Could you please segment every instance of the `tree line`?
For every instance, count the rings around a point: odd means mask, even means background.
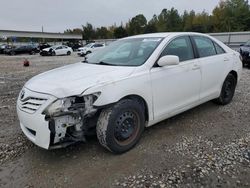
[[[139,34],[159,32],[180,32],[182,31],[187,32],[189,31],[205,33],[220,32],[249,31],[250,29],[250,6],[247,0],[221,0],[217,6],[213,10],[211,14],[209,14],[205,11],[198,13],[194,11],[185,11],[181,15],[176,8],[167,9],[163,9],[159,15],[155,15],[149,20],[142,14],[137,15],[128,21],[126,24],[114,25],[107,27],[103,27],[105,26],[95,28],[91,23],[87,23],[80,28],[71,29],[67,29],[65,33],[77,34],[81,34],[84,40],[121,38],[124,37]]]

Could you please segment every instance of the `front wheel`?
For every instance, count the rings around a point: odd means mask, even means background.
[[[125,99],[118,102],[118,103],[111,107],[103,110],[100,115],[97,124],[97,136],[100,143],[102,145],[106,148],[112,152],[117,153],[123,153],[133,148],[139,141],[145,126],[145,119],[144,110],[140,103],[134,100],[129,99]]]
[[[225,105],[229,104],[232,100],[234,95],[236,86],[237,84],[237,80],[234,75],[230,73],[226,78],[223,84],[219,98],[215,99],[215,101],[216,103],[221,105]]]
[[[71,53],[69,50],[67,53],[68,56],[72,54]]]

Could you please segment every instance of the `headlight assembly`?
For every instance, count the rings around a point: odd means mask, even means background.
[[[52,116],[54,116],[62,114],[69,112],[73,112],[79,110],[86,112],[83,114],[89,113],[92,111],[94,102],[97,100],[101,93],[99,92],[88,95],[80,96],[66,97],[68,98],[59,99],[55,101],[45,109],[44,114]]]

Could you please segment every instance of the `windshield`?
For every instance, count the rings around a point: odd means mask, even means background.
[[[97,64],[107,65],[122,66],[139,66],[145,63],[146,61],[150,56],[162,40],[162,38],[135,38],[133,39],[127,39],[119,40],[110,44],[110,45],[96,52],[91,54],[87,57],[87,61],[88,63]]]
[[[54,46],[50,47],[50,48],[55,49],[60,46],[58,45]]]
[[[84,47],[90,48],[88,47],[90,47],[94,44],[92,43],[88,43],[90,44],[86,44]]]

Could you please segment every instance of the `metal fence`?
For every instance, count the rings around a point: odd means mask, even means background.
[[[218,33],[207,33],[210,35],[216,38],[224,43],[230,47],[235,50],[238,50],[240,46],[240,44],[242,44],[249,40],[250,40],[250,31],[246,32],[236,32]],[[104,43],[107,45],[112,42],[116,40],[114,39],[102,39],[98,40],[94,40],[98,43]],[[51,42],[50,44],[55,45],[55,44],[59,44],[62,42]],[[18,43],[18,42],[14,44],[17,45],[26,44],[24,43]],[[87,41],[81,41],[84,43]],[[1,45],[1,41],[0,43]],[[4,43],[3,41],[2,43]]]
[[[250,32],[230,32],[226,33],[209,33],[209,35],[214,37],[221,41],[230,47],[235,50],[238,50],[240,46],[240,44],[242,44],[249,40],[250,40]]]

